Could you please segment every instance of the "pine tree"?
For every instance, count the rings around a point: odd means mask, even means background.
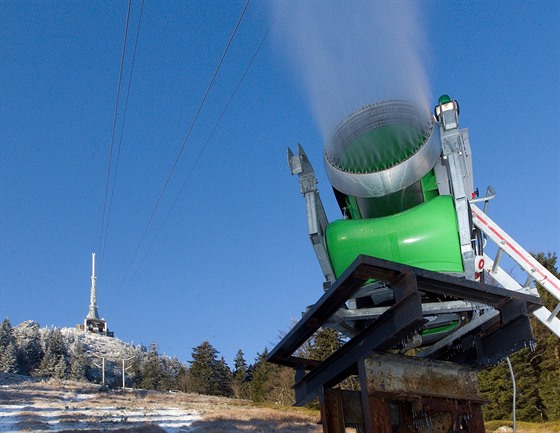
[[[145,389],[151,389],[158,390],[162,384],[163,376],[163,372],[162,363],[158,352],[158,348],[157,344],[153,343],[149,347],[145,363],[143,367],[142,376],[141,387]]]
[[[480,391],[483,399],[489,401],[484,406],[483,412],[485,420],[503,420],[511,418],[512,400],[512,387],[508,368],[506,363],[502,362],[493,368],[481,371],[478,376]]]
[[[250,384],[249,369],[244,358],[243,350],[239,349],[234,360],[234,369],[232,379],[232,385],[233,397],[241,399],[250,399]]]
[[[44,340],[45,354],[38,369],[33,374],[37,376],[65,378],[68,370],[68,365],[66,349],[62,335],[59,329],[53,328],[47,331]]]
[[[54,366],[54,375],[51,377],[54,377],[58,379],[64,379],[68,377],[68,369],[69,369],[67,360],[66,359],[63,355],[59,355]]]
[[[179,386],[178,381],[180,372],[184,367],[176,356],[170,359],[166,357],[162,358],[162,363],[163,377],[162,381],[161,388],[165,390],[178,390]]]
[[[178,373],[177,378],[177,382],[176,389],[180,391],[185,393],[190,391],[189,384],[189,378],[188,369],[183,365],[181,365],[181,367]]]
[[[307,357],[314,360],[323,361],[342,346],[342,335],[337,331],[330,328],[320,328],[312,337],[307,349]]]
[[[135,387],[140,387],[143,379],[143,365],[145,364],[146,350],[145,346],[137,346],[127,351],[126,352],[125,357],[128,358],[132,357],[127,374],[127,382],[128,386]]]
[[[223,357],[217,362],[215,370],[217,390],[216,388],[216,394],[221,396],[230,397],[233,395],[232,382],[232,373],[224,358]]]
[[[47,350],[44,356],[38,369],[34,370],[34,376],[43,377],[56,377],[56,369],[58,361],[58,356],[51,351]]]
[[[220,379],[223,373],[219,362],[217,358],[218,352],[208,341],[205,341],[193,349],[192,356],[192,361],[190,361],[189,376],[189,387],[191,392],[210,395],[220,395]]]
[[[17,373],[17,364],[16,347],[14,342],[10,342],[7,346],[1,349],[0,354],[0,371],[7,373]]]
[[[253,375],[251,383],[251,399],[256,402],[268,402],[286,405],[291,405],[295,402],[294,393],[292,387],[294,380],[294,371],[290,368],[277,365],[266,361],[268,354],[268,350],[266,347],[263,352],[257,356],[253,371]]]
[[[73,351],[70,363],[70,377],[75,380],[81,381],[86,380],[88,371],[88,365],[89,365],[87,356],[84,350],[83,344],[79,342],[75,342],[73,346]]]
[[[8,373],[16,373],[17,369],[17,363],[16,340],[13,328],[9,319],[10,318],[5,318],[0,326],[0,371]]]
[[[40,328],[38,324],[35,322],[28,321],[21,324],[13,331],[15,331],[18,350],[17,356],[18,358],[18,363],[21,374],[28,375],[32,375],[39,367],[43,358],[44,354],[41,342]]]
[[[267,401],[268,381],[272,372],[273,366],[270,362],[266,361],[268,354],[268,350],[266,347],[262,353],[257,353],[253,370],[251,385],[251,399],[256,402],[263,402]]]
[[[540,376],[538,382],[538,390],[542,405],[543,411],[541,417],[552,421],[560,420],[560,339],[538,321],[533,320],[532,325],[536,343],[536,351],[532,357],[532,362],[540,370]],[[550,253],[545,254],[541,252],[534,255],[536,259],[556,277],[560,278],[560,272],[558,272],[558,258],[556,254]],[[537,289],[547,308],[552,311],[559,301],[537,284]]]
[[[5,318],[0,326],[0,351],[5,350],[12,343],[15,347],[16,341],[14,331],[9,318]]]

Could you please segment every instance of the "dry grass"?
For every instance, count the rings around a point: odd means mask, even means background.
[[[17,376],[0,374],[0,432],[13,431],[41,433],[74,433],[87,431],[93,433],[229,433],[243,432],[264,433],[322,433],[322,427],[317,424],[320,416],[318,411],[299,408],[258,405],[246,401],[194,394],[166,393],[142,390],[102,391],[98,385],[58,380],[44,381]],[[538,423],[518,422],[517,433],[560,433],[560,422]],[[511,433],[511,421],[492,421],[485,424],[487,433]]]
[[[65,381],[47,381],[29,380],[0,374],[0,432],[13,431],[51,433],[89,432],[134,433],[170,433],[269,432],[318,433],[323,430],[317,424],[319,417],[318,412],[286,408],[257,407],[250,402],[219,397],[177,393],[169,393],[141,390],[103,390],[97,385]]]
[[[560,433],[560,421],[541,423],[526,422],[518,421],[516,427],[517,433]],[[486,433],[509,433],[513,432],[513,425],[511,421],[489,421],[485,423]]]
[[[218,413],[213,413],[206,416],[201,420],[194,422],[192,426],[196,428],[196,433],[214,433],[247,432],[270,433],[274,432],[285,433],[318,433],[322,432],[322,427],[317,424],[318,418],[310,415],[294,412],[280,411],[271,409],[259,408],[237,408],[239,409],[228,410]]]

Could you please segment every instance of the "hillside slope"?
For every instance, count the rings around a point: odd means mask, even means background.
[[[278,410],[254,407],[250,402],[225,398],[192,394],[172,393],[138,390],[108,390],[93,384],[56,380],[45,381],[22,376],[0,373],[0,433],[27,431],[51,433],[83,432],[172,433],[268,432],[318,433],[323,430],[317,424],[318,414],[303,413],[294,409]]]

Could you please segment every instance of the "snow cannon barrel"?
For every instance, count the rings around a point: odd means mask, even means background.
[[[431,113],[412,103],[404,101],[383,101],[362,108],[349,116],[337,127],[324,149],[324,160],[326,171],[344,218],[328,224],[325,231],[327,253],[336,279],[342,274],[358,255],[363,254],[434,271],[459,274],[464,272],[462,261],[457,217],[453,197],[442,187],[448,184],[446,170],[441,163],[443,150],[440,125]]]
[[[404,211],[424,202],[422,180],[435,166],[441,155],[441,144],[438,125],[434,121],[431,113],[415,104],[404,101],[393,100],[381,102],[363,107],[349,116],[336,128],[329,141],[325,144],[324,159],[327,176],[335,191],[340,207],[358,212],[353,218],[369,218],[389,215]]]

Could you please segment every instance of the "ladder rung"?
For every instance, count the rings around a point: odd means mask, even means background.
[[[531,284],[534,279],[531,275],[528,275],[523,287],[526,289],[528,289],[529,288]]]
[[[497,272],[501,258],[503,253],[503,249],[499,248],[496,255],[492,268],[491,273],[495,274]]]
[[[546,320],[550,322],[552,320],[557,316],[560,311],[560,303],[557,304],[557,305],[551,313],[548,319]]]

